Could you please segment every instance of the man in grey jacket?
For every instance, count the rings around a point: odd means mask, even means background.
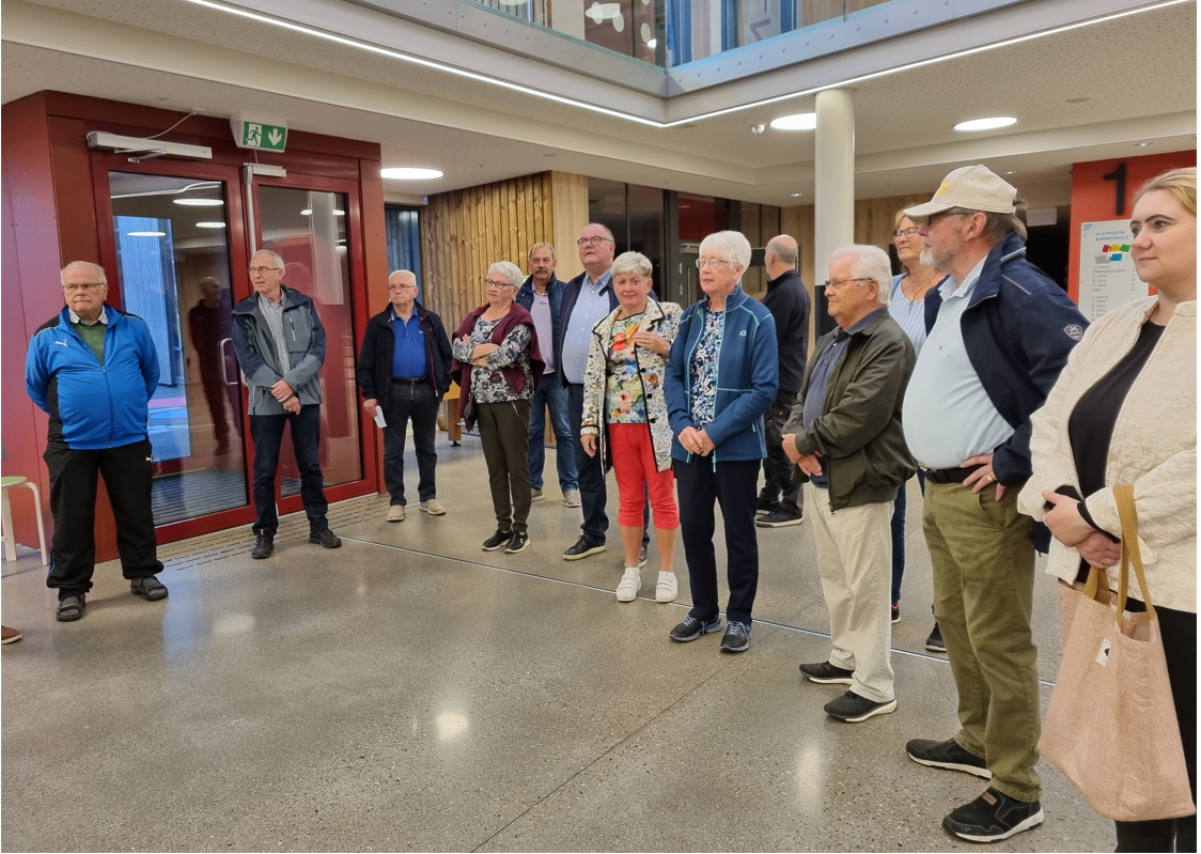
[[[264,249],[252,257],[249,272],[256,294],[234,306],[232,336],[239,364],[248,379],[251,433],[255,447],[253,495],[256,510],[254,559],[269,558],[278,526],[276,503],[276,477],[284,426],[290,422],[295,457],[301,474],[301,496],[310,525],[309,542],[335,549],[342,541],[327,528],[327,506],[318,454],[321,398],[319,372],[325,358],[326,336],[312,299],[282,284],[284,261],[278,254]]]

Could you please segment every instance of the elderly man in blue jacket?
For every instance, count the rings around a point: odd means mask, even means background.
[[[50,474],[50,503],[55,525],[51,565],[46,586],[58,590],[57,620],[66,622],[82,618],[95,565],[94,521],[98,474],[103,476],[116,522],[118,547],[124,577],[129,580],[132,593],[150,601],[165,599],[169,590],[155,577],[164,567],[156,556],[156,540],[151,502],[152,450],[148,434],[148,402],[158,386],[159,366],[151,334],[144,320],[106,305],[107,281],[103,267],[86,261],[74,261],[60,271],[66,304],[61,313],[38,329],[30,342],[26,370],[26,389],[33,402],[50,415],[47,446],[44,455]]]

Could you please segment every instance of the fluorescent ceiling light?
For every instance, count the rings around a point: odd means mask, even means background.
[[[780,130],[813,130],[816,126],[816,113],[803,113],[785,116],[772,120],[770,124],[772,128]]]
[[[1012,125],[1018,121],[1015,117],[988,117],[960,122],[954,125],[953,129],[957,131],[966,132],[991,130]]]
[[[333,209],[331,213],[335,216],[344,216],[345,213],[344,210],[338,209]],[[300,213],[304,216],[312,216],[312,209],[303,209]]]
[[[381,177],[389,179],[408,180],[415,180],[434,179],[443,177],[443,172],[432,168],[412,167],[387,167],[381,169]]]
[[[156,231],[139,231],[135,232],[128,232],[126,236],[133,237],[161,237],[166,236],[166,232]]]
[[[223,200],[217,199],[195,198],[184,198],[172,200],[175,204],[189,206],[199,206],[208,207],[221,206],[224,204]]]
[[[198,228],[214,229],[221,229],[226,227],[226,223],[219,221],[207,221],[195,223]]]
[[[665,122],[650,119],[469,71],[439,62],[405,54],[398,51],[210,0],[185,0],[189,3],[394,59],[581,109],[657,128],[668,128],[781,102],[827,90],[852,86],[874,79],[965,57],[1143,13],[1195,1],[1191,0],[1167,0],[1045,30],[894,67],[816,87]]]

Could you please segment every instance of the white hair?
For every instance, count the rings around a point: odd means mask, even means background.
[[[388,277],[389,282],[394,275],[403,274],[412,278],[415,284],[416,282],[416,276],[414,272],[406,269],[398,269],[391,272]]]
[[[490,265],[487,272],[489,277],[495,272],[499,273],[503,278],[507,279],[510,285],[515,286],[521,285],[524,280],[524,275],[519,267],[511,262],[507,261],[497,261]]]
[[[834,252],[830,260],[829,267],[846,257],[855,258],[854,277],[875,280],[879,285],[877,301],[880,306],[888,306],[890,297],[892,277],[890,257],[879,246],[852,244],[843,247]]]
[[[60,270],[60,283],[65,286],[66,284],[65,278],[67,273],[72,267],[83,266],[91,267],[95,272],[98,281],[102,284],[107,284],[107,278],[103,267],[92,262],[81,260],[77,260],[69,263]]]
[[[254,253],[254,257],[260,254],[267,254],[272,258],[273,264],[273,269],[285,270],[285,262],[281,255],[271,250],[265,249],[261,249]]]
[[[650,260],[642,253],[631,251],[620,254],[614,261],[611,267],[611,275],[614,279],[620,275],[634,273],[644,278],[650,278],[653,271],[653,266]]]
[[[742,266],[744,274],[749,267],[752,255],[752,249],[748,240],[741,232],[733,231],[722,231],[708,235],[702,240],[699,250],[699,254],[704,254],[707,250],[736,266]]]

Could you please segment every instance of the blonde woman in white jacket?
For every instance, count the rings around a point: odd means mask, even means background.
[[[1196,797],[1196,498],[1196,169],[1171,170],[1147,183],[1136,196],[1132,219],[1132,254],[1139,277],[1159,293],[1122,305],[1093,324],[1075,349],[1044,406],[1032,419],[1032,476],[1018,497],[1020,510],[1047,524],[1054,536],[1047,571],[1067,583],[1086,578],[1090,565],[1106,569],[1115,589],[1121,527],[1112,486],[1123,482],[1134,486],[1142,553],[1150,594],[1158,615],[1194,801]],[[1187,818],[1117,823],[1118,851],[1196,851],[1196,815]],[[1130,611],[1146,610],[1141,600],[1130,601]]]

